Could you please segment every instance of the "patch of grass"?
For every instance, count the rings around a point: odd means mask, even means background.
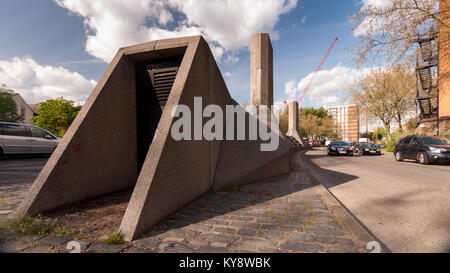
[[[118,244],[122,244],[124,242],[123,237],[123,235],[119,232],[114,234],[109,235],[107,239],[103,242],[106,244],[114,245]]]
[[[31,216],[27,215],[20,218],[11,219],[7,220],[2,224],[2,228],[15,232],[22,235],[35,234],[44,235],[48,234],[52,231],[55,226],[55,222],[49,218],[48,218],[40,214],[36,216]]]
[[[6,195],[0,195],[0,202],[4,201],[6,199]]]
[[[68,229],[64,227],[59,227],[59,226],[55,228],[53,232],[57,237],[75,237],[80,234],[79,233],[76,229]]]

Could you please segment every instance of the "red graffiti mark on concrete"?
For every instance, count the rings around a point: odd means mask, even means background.
[[[82,145],[81,144],[77,144],[73,146],[73,149],[78,152],[82,150]]]

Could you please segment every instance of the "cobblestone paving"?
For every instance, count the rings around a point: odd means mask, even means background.
[[[48,159],[47,157],[29,158],[18,158],[0,159],[0,216],[10,215],[20,204],[24,198],[34,180],[42,169]]]
[[[275,179],[246,186],[237,191],[210,194],[169,218],[165,223],[156,227],[142,239],[132,243],[136,246],[158,252],[287,252],[356,252],[350,233],[345,232],[328,209],[306,178],[294,172],[290,177]]]
[[[310,183],[307,177],[298,172],[294,172],[289,176],[273,179],[245,186],[229,192],[218,192],[210,193],[185,208],[154,228],[141,239],[128,244],[113,246],[83,242],[82,251],[91,252],[108,252],[143,253],[161,252],[166,253],[239,253],[254,252],[261,253],[274,252],[293,253],[356,252],[351,234],[342,228],[331,211],[327,207]],[[0,229],[0,252],[68,252],[64,246],[70,239],[59,239],[49,236],[45,237],[39,236],[18,238],[14,235]]]

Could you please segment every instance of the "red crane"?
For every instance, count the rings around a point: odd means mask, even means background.
[[[319,65],[314,73],[313,77],[312,77],[303,91],[298,101],[298,102],[300,105],[302,101],[307,92],[312,84],[314,80],[328,56],[334,46],[338,40],[338,38],[336,37],[331,44],[323,57]]]

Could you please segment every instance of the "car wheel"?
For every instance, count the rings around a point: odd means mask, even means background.
[[[353,153],[350,153],[349,156],[352,157],[353,157]]]
[[[404,160],[403,156],[400,151],[396,150],[398,151],[395,151],[395,157],[396,161],[402,161]]]
[[[428,165],[429,163],[428,157],[426,153],[424,152],[420,152],[418,155],[418,162],[423,165]]]

